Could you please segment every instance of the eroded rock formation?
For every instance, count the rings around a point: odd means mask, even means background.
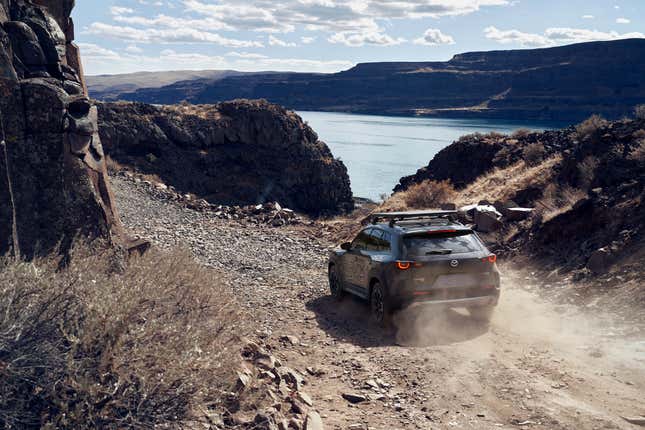
[[[99,103],[101,138],[107,152],[118,162],[133,167],[139,172],[158,176],[167,184],[184,193],[192,193],[215,204],[234,205],[258,204],[276,201],[288,208],[314,215],[337,213],[354,207],[346,166],[339,160],[334,158],[328,147],[298,115],[279,106],[260,100],[237,100],[213,105],[182,105],[159,107],[138,103]]]
[[[74,31],[70,14],[75,0],[0,0],[0,117],[1,121],[0,138],[3,142],[0,153],[0,255],[13,250],[28,258],[67,246],[77,234],[92,238],[103,237],[113,242],[124,241],[121,225],[114,207],[107,176],[104,155],[98,132],[96,107],[91,105],[86,93],[78,47],[73,43]]]

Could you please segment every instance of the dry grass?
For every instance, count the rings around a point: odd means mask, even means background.
[[[0,427],[17,429],[44,428],[72,428],[76,429],[182,427],[194,422],[193,410],[215,403],[230,386],[237,361],[237,335],[244,331],[237,308],[221,284],[217,274],[196,264],[187,254],[177,253],[170,255],[151,252],[144,257],[130,260],[126,269],[116,272],[111,269],[112,256],[84,250],[75,253],[69,265],[63,271],[58,269],[59,262],[53,259],[29,263],[0,258]]]
[[[523,128],[515,131],[511,134],[511,137],[517,139],[526,137],[532,133],[531,130]]]
[[[117,161],[113,159],[110,155],[106,155],[105,159],[108,172],[112,174],[115,174],[122,171],[126,170],[124,166],[122,165]]]
[[[532,166],[536,166],[541,163],[544,159],[546,152],[544,145],[540,143],[535,143],[525,147],[522,152],[522,156],[527,165]]]
[[[536,166],[528,166],[525,162],[521,161],[510,166],[504,169],[497,169],[479,178],[459,193],[456,203],[460,205],[475,203],[481,200],[487,200],[491,201],[500,200],[504,201],[512,199],[517,191],[523,190],[530,186],[536,186],[540,187],[552,181],[554,173],[554,167],[562,160],[560,155],[549,158]]]
[[[596,138],[598,133],[600,129],[608,124],[608,123],[605,119],[598,115],[592,115],[591,117],[576,126],[576,137],[580,140],[592,139]]]
[[[591,186],[596,175],[596,171],[599,164],[598,158],[592,156],[588,156],[579,163],[578,167],[578,171],[579,187],[583,189],[589,189]]]
[[[633,147],[629,155],[629,158],[633,160],[645,160],[645,138],[642,138],[635,143],[637,143],[635,147]]]
[[[440,208],[442,204],[451,203],[455,200],[457,194],[450,181],[433,181],[427,180],[418,184],[414,184],[404,191],[397,193],[385,201],[381,209],[386,210],[426,209]]]
[[[642,105],[637,105],[634,109],[634,113],[636,118],[641,120],[645,120],[645,104],[640,104]]]
[[[554,183],[549,183],[544,189],[543,197],[538,202],[536,213],[543,222],[547,222],[560,215],[571,210],[576,203],[587,196],[585,192],[579,189],[568,186],[561,187]]]

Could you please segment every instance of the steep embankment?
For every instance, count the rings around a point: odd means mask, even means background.
[[[320,141],[315,132],[294,113],[263,101],[238,100],[215,105],[193,106],[184,105],[159,107],[137,103],[99,103],[101,138],[109,155],[120,164],[132,166],[139,172],[158,176],[164,182],[185,193],[193,193],[213,203],[224,204],[255,204],[276,201],[292,209],[311,214],[336,213],[352,209],[353,200],[346,168],[340,160],[335,159],[326,144]]]
[[[491,238],[497,251],[507,256],[536,256],[549,267],[576,271],[576,276],[583,277],[587,274],[605,274],[614,263],[625,272],[611,279],[612,285],[634,280],[638,282],[643,272],[638,263],[645,249],[645,120],[627,120],[609,123],[595,116],[575,128],[543,133],[521,132],[511,136],[493,134],[465,136],[438,154],[429,164],[410,177],[402,178],[394,198],[400,200],[413,189],[417,193],[425,187],[431,192],[436,181],[450,180],[456,189],[455,198],[459,204],[476,203],[483,199],[493,202],[503,212],[504,208],[518,206],[535,207],[535,212],[528,219],[510,223]]]
[[[626,114],[645,98],[642,76],[645,71],[645,39],[632,39],[607,42],[594,42],[544,49],[460,53],[448,62],[366,63],[336,74],[275,73],[231,76],[221,79],[186,80],[160,88],[144,88],[118,94],[121,99],[154,103],[171,104],[186,100],[196,103],[211,103],[238,98],[262,98],[294,109],[360,112],[364,113],[529,119],[580,120],[596,112],[615,119]]]

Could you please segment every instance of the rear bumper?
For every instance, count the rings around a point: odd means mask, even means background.
[[[495,296],[488,296],[468,298],[458,299],[436,300],[413,301],[403,306],[410,308],[432,306],[440,306],[450,308],[454,308],[465,307],[469,308],[476,307],[481,307],[496,306],[499,298],[496,294]]]

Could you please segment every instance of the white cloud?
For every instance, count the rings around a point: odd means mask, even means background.
[[[414,40],[414,44],[431,46],[453,44],[455,43],[454,38],[441,32],[441,30],[437,29],[429,29],[425,31],[423,36],[419,38]]]
[[[185,52],[179,53],[174,50],[169,49],[162,51],[158,56],[137,55],[126,53],[120,54],[114,51],[106,49],[94,44],[80,44],[84,66],[87,74],[106,74],[125,73],[137,71],[192,70],[205,70],[209,69],[222,70],[257,71],[294,71],[328,73],[341,71],[352,67],[355,63],[339,60],[323,61],[319,60],[291,58],[271,58],[263,55],[241,52],[230,52],[224,56],[211,56],[197,53]]]
[[[594,19],[595,17],[596,16],[592,15],[586,14],[588,15],[583,15],[582,18],[585,19]]]
[[[397,45],[407,41],[403,38],[394,38],[386,34],[378,32],[359,32],[355,33],[349,32],[345,32],[335,33],[327,39],[330,43],[341,44],[352,47],[360,47],[365,45],[388,46]]]
[[[486,39],[487,38],[503,44],[517,43],[523,46],[528,46],[533,47],[550,45],[550,41],[545,37],[541,35],[522,32],[518,30],[500,30],[493,26],[489,26],[484,31]]]
[[[117,6],[114,6],[110,7],[110,13],[113,15],[119,15],[130,14],[134,13],[134,10],[130,8]]]
[[[308,36],[305,36],[301,37],[301,43],[307,45],[305,44],[310,44],[316,41],[317,39],[317,37]]]
[[[130,45],[125,48],[125,50],[126,52],[134,54],[142,53],[143,51],[143,49],[135,45]]]
[[[631,22],[630,19],[629,19],[622,17],[621,18],[617,18],[616,21],[617,24],[629,24]]]
[[[231,57],[249,59],[263,59],[268,58],[266,55],[254,53],[242,52],[233,51],[226,54],[224,56]]]
[[[276,37],[272,35],[269,35],[268,40],[268,42],[270,46],[289,47],[297,47],[296,43],[291,42],[287,42]]]
[[[644,38],[645,34],[639,32],[623,33],[622,34],[615,31],[605,32],[595,30],[571,28],[549,28],[544,31],[544,34],[525,33],[518,30],[500,30],[492,26],[486,28],[484,31],[486,38],[505,44],[514,43],[529,47],[551,46],[558,45],[576,43],[595,41],[617,40],[631,38]]]
[[[192,28],[170,29],[163,29],[151,28],[139,29],[132,27],[117,26],[95,22],[89,26],[85,33],[106,38],[112,38],[126,41],[142,43],[158,43],[162,44],[173,43],[211,43],[227,47],[234,48],[262,47],[264,46],[261,42],[240,40],[227,38],[215,33],[200,30]]]

